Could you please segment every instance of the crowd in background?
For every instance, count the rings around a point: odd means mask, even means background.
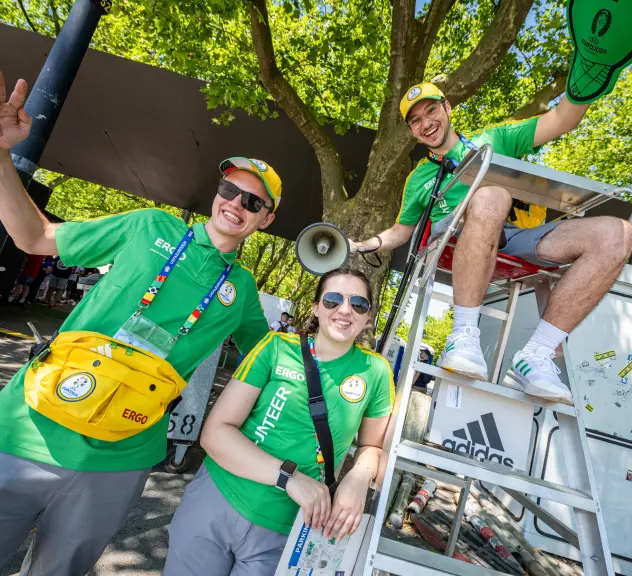
[[[82,266],[66,266],[58,256],[27,255],[13,287],[6,301],[10,304],[21,306],[27,304],[40,303],[52,308],[59,304],[67,304],[73,306],[79,302],[87,290],[78,288],[81,279],[91,278],[90,287],[101,275],[99,268],[86,268]]]

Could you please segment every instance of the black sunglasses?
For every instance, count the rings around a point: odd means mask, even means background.
[[[218,194],[224,199],[230,201],[237,197],[239,195],[241,195],[241,204],[243,208],[252,213],[258,213],[264,206],[271,212],[273,208],[273,205],[264,201],[264,200],[255,194],[243,190],[234,184],[227,180],[224,179],[219,182]]]
[[[334,309],[343,304],[345,298],[348,298],[349,303],[355,312],[361,315],[364,315],[368,313],[370,309],[370,303],[368,299],[362,296],[356,295],[347,296],[337,292],[328,292],[323,295],[322,300],[323,306],[328,309]]]

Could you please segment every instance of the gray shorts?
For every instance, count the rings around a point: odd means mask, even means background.
[[[49,282],[49,289],[62,290],[66,289],[68,283],[68,279],[60,278],[55,276],[51,276]]]
[[[507,255],[517,257],[538,266],[545,267],[552,267],[559,266],[560,263],[544,261],[538,258],[536,252],[537,245],[544,236],[563,222],[559,221],[557,222],[552,222],[533,228],[519,228],[511,224],[505,224],[504,229],[506,244],[499,247],[499,251]]]
[[[20,575],[37,576],[84,576],[95,564],[131,509],[140,498],[150,469],[120,472],[79,472],[34,461],[0,452],[0,570],[19,549],[36,525],[37,530],[22,566]]]
[[[275,572],[288,536],[267,529],[250,522],[238,513],[224,497],[213,482],[203,463],[197,474],[187,487],[169,528],[169,548],[163,576],[273,576]]]
[[[563,222],[551,222],[535,228],[521,228],[509,223],[505,223],[504,228],[505,243],[499,246],[499,251],[507,255],[520,258],[537,266],[548,267],[554,267],[559,265],[559,263],[543,261],[538,258],[536,252],[537,245],[544,236]],[[452,214],[442,219],[432,225],[430,240],[434,240],[446,231],[452,220]]]

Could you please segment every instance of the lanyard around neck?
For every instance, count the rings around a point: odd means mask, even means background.
[[[175,250],[161,270],[142,298],[139,302],[136,314],[139,315],[151,305],[159,291],[164,285],[167,279],[170,275],[179,259],[189,245],[194,235],[193,229],[189,228]],[[230,263],[222,272],[210,291],[205,295],[183,324],[179,329],[177,338],[188,333],[220,289],[228,276],[232,268]]]
[[[463,135],[459,133],[458,135],[459,139],[464,146],[471,150],[478,150],[478,147]],[[444,158],[444,155],[438,155],[433,152],[429,149],[428,154],[429,160],[436,164],[440,165]],[[459,164],[459,162],[453,159],[452,160],[456,168]]]

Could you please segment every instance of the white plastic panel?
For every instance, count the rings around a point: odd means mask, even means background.
[[[613,290],[569,337],[569,352],[568,365],[573,371],[578,387],[585,426],[589,431],[589,444],[610,544],[620,574],[632,575],[632,482],[627,480],[628,470],[632,471],[632,371],[627,382],[623,382],[618,372],[632,360],[632,300],[629,283],[632,279],[632,266],[626,266]],[[554,415],[546,410],[535,418],[538,430],[534,460],[534,470],[536,475],[555,482],[566,483],[564,462],[559,446],[560,438]],[[531,292],[520,296],[503,363],[501,375],[506,371],[514,353],[524,345],[537,325],[539,320],[535,295]],[[572,547],[556,539],[555,533],[541,522],[534,522],[533,516],[529,512],[525,514],[528,533],[534,534],[532,543],[558,554],[576,557]],[[482,344],[487,363],[491,364],[500,328],[500,321],[482,315],[480,323]],[[568,507],[546,502],[541,504],[573,528],[571,511]],[[616,357],[606,362],[595,359],[595,354],[612,351],[616,352]],[[491,306],[505,311],[506,299]],[[515,513],[520,509],[514,504],[509,507]]]

